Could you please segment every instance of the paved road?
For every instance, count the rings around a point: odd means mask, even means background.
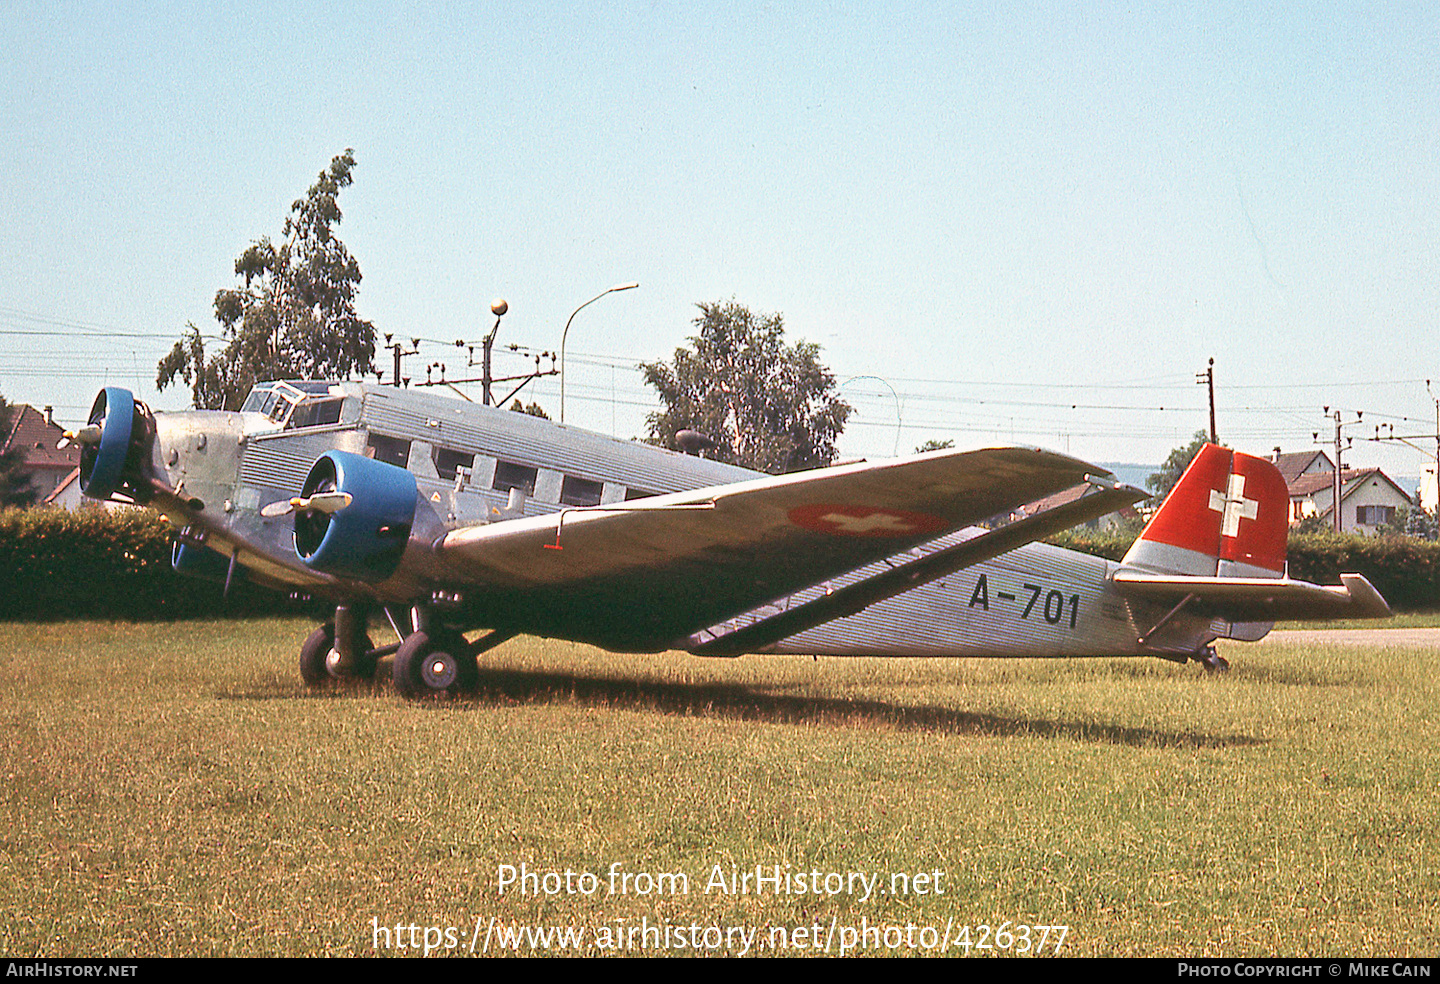
[[[1263,640],[1279,643],[1299,643],[1319,645],[1412,648],[1440,649],[1440,628],[1375,628],[1369,629],[1305,630],[1274,630]]]

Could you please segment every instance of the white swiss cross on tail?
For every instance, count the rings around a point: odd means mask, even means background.
[[[1124,563],[1156,571],[1201,576],[1240,572],[1247,576],[1280,576],[1285,564],[1289,492],[1276,467],[1265,459],[1207,444],[1198,454],[1127,555]]]
[[[1221,536],[1234,537],[1239,535],[1240,522],[1242,518],[1253,520],[1258,516],[1259,500],[1244,497],[1246,476],[1238,474],[1230,474],[1228,481],[1227,492],[1222,494],[1219,490],[1211,489],[1209,495],[1209,508],[1222,514]]]

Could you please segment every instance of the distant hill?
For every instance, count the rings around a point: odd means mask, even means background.
[[[1095,462],[1099,465],[1110,470],[1123,482],[1148,491],[1146,480],[1153,474],[1159,471],[1159,466],[1131,463]],[[1403,490],[1413,493],[1420,483],[1419,476],[1399,475],[1389,475]]]
[[[1147,488],[1145,483],[1149,476],[1159,471],[1159,467],[1155,465],[1147,465],[1131,463],[1101,462],[1095,463],[1110,470],[1123,482],[1143,489]]]

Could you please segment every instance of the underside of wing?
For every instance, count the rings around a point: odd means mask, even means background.
[[[1326,586],[1285,578],[1244,578],[1165,575],[1122,570],[1114,574],[1114,583],[1123,595],[1164,603],[1186,604],[1191,610],[1224,618],[1236,622],[1267,622],[1302,619],[1383,618],[1392,615],[1388,604],[1364,576],[1357,574],[1340,574],[1342,586]]]
[[[682,643],[689,635],[769,601],[1085,481],[1095,474],[1114,484],[1107,472],[1073,458],[1029,448],[997,448],[974,451],[944,451],[895,460],[851,465],[649,498],[621,506],[594,507],[452,531],[434,545],[445,582],[471,585],[474,615],[495,627],[583,640],[618,649],[659,649]]]

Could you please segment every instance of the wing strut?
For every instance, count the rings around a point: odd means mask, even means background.
[[[1146,632],[1137,638],[1137,643],[1141,646],[1145,646],[1151,637],[1181,612],[1196,597],[1193,592],[1187,594],[1168,612],[1161,618]]]

